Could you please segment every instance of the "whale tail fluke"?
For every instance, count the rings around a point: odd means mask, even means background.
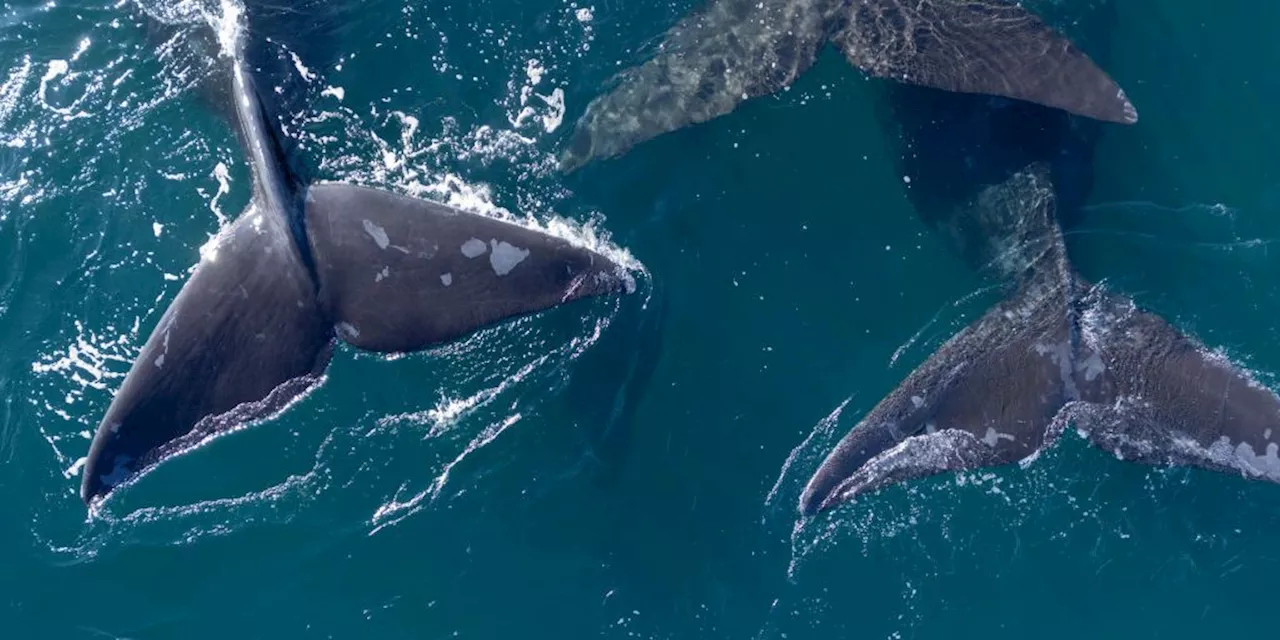
[[[382,352],[411,352],[442,343],[514,316],[535,312],[583,297],[624,292],[635,286],[630,274],[604,255],[542,232],[430,202],[363,187],[325,183],[308,187],[304,208],[309,246],[301,252],[289,233],[286,216],[252,206],[203,250],[201,261],[148,338],[103,419],[86,458],[80,496],[88,503],[157,463],[213,435],[274,414],[322,378],[335,334],[356,347]]]
[[[1061,34],[1015,0],[983,0],[976,2],[957,2],[953,0],[860,0],[845,4],[834,21],[838,26],[832,39],[853,65],[873,76],[957,92],[987,94],[1028,101],[1104,121],[1129,124],[1137,122],[1137,112],[1120,87],[1093,60]]]
[[[1029,456],[1042,447],[1060,408],[1068,401],[1071,364],[1068,345],[1071,339],[1070,303],[1074,288],[1060,231],[1055,221],[1055,203],[1047,167],[1036,164],[1001,184],[984,189],[958,218],[1000,230],[989,237],[1003,236],[1008,243],[993,243],[983,253],[994,271],[1014,281],[1017,291],[951,338],[867,414],[837,445],[812,477],[801,496],[800,511],[807,516],[886,485],[942,472],[1008,463]]]
[[[705,8],[683,19],[668,31],[658,53],[647,62],[619,73],[611,90],[592,101],[578,120],[558,166],[569,173],[593,160],[619,156],[633,146],[668,132],[726,114],[748,99],[773,93],[791,84],[810,67],[828,40],[841,49],[852,64],[872,76],[953,91],[995,95],[1033,102],[1101,120],[1122,123],[1136,123],[1138,113],[1117,84],[1084,53],[1015,0],[981,0],[973,3],[950,0],[859,0],[852,2],[804,2],[793,0],[712,0]]]
[[[946,342],[859,422],[834,448],[808,482],[798,505],[802,514],[811,515],[888,485],[945,472],[1006,464],[1033,457],[1071,425],[1086,433],[1090,442],[1122,458],[1156,464],[1187,464],[1280,482],[1280,398],[1226,358],[1207,349],[1154,314],[1139,310],[1128,298],[1082,281],[1070,268],[1055,217],[1053,191],[1044,167],[1033,167],[981,192],[972,215],[1001,231],[991,237],[1014,238],[1014,243],[991,246],[992,269],[1015,279],[1016,292]]]

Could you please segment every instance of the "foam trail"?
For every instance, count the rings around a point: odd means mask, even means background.
[[[604,328],[609,324],[611,316],[606,316],[594,323],[594,329],[590,335],[575,337],[559,349],[540,356],[495,386],[478,392],[461,400],[440,401],[433,409],[379,419],[378,424],[382,427],[404,422],[432,424],[426,438],[435,438],[457,425],[458,421],[490,403],[500,395],[548,363],[553,355],[560,354],[572,362],[600,338]],[[373,535],[408,518],[435,502],[450,479],[453,470],[469,456],[491,443],[523,418],[523,413],[516,412],[488,426],[468,442],[462,451],[444,466],[428,486],[404,501],[399,497],[408,487],[407,483],[400,486],[393,497],[375,510],[369,521],[373,526],[368,535]]]
[[[507,389],[523,380],[538,367],[547,362],[552,354],[548,353],[541,356],[495,386],[478,392],[462,400],[443,400],[431,409],[381,418],[377,425],[385,427],[404,422],[419,423],[426,422],[432,425],[426,437],[432,438],[442,434],[464,417],[472,413],[477,409],[486,405]]]
[[[402,502],[396,499],[378,508],[369,522],[375,526],[367,535],[371,536],[388,527],[393,526],[421,510],[423,501],[429,497],[431,502],[435,501],[448,480],[453,469],[470,455],[491,443],[522,418],[521,414],[516,413],[488,427],[449,463],[444,466],[441,472],[428,487],[407,500]],[[384,522],[379,521],[390,516],[395,516]]]
[[[992,290],[998,289],[998,285],[991,285],[976,290],[940,307],[930,319],[905,342],[896,349],[890,358],[889,363],[890,368],[894,367],[903,354],[914,346],[928,329],[936,323],[946,309],[959,307]]]
[[[765,498],[765,505],[770,506],[774,505],[780,490],[791,469],[801,458],[804,453],[810,450],[810,445],[818,437],[828,438],[834,434],[842,413],[854,396],[849,396],[844,400],[829,414],[817,423],[804,440],[792,449],[780,470],[778,477]]]

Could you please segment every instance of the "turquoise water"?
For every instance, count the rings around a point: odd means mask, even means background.
[[[277,419],[230,435],[164,465],[89,519],[78,497],[77,461],[137,350],[211,235],[249,200],[249,175],[231,131],[199,100],[193,85],[211,62],[153,38],[126,4],[6,2],[0,16],[0,413],[1,615],[5,637],[609,638],[1172,637],[1273,633],[1280,487],[1207,472],[1125,464],[1071,436],[1029,467],[945,475],[890,488],[798,527],[793,506],[806,478],[837,437],[942,342],[998,296],[913,215],[872,110],[876,88],[830,51],[788,93],[748,103],[730,116],[665,137],[568,179],[552,170],[569,125],[617,69],[642,59],[665,29],[697,2],[370,2],[305,61],[312,109],[297,122],[321,177],[359,181],[478,208],[588,224],[643,262],[649,274],[635,297],[574,305],[505,325],[438,351],[391,360],[341,349],[324,386]],[[1109,128],[1098,151],[1095,188],[1085,214],[1068,232],[1073,258],[1087,278],[1105,280],[1275,383],[1280,367],[1279,315],[1280,135],[1270,118],[1280,98],[1280,4],[1117,0],[1107,65],[1142,113],[1138,126]]]

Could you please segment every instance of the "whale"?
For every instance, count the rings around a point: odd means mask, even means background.
[[[1280,483],[1280,397],[1244,369],[1113,288],[1086,280],[1072,267],[1061,228],[1074,220],[1092,190],[1094,149],[1104,129],[1099,123],[1040,105],[894,83],[885,87],[876,108],[887,136],[900,150],[897,169],[912,178],[906,195],[922,219],[945,237],[964,261],[1005,291],[1003,300],[945,342],[851,428],[826,455],[803,489],[797,509],[807,518],[892,485],[948,472],[1031,462],[1070,428],[1118,459],[1154,465],[1185,465]],[[1088,18],[1102,21],[1106,12],[1096,7]]]
[[[257,2],[223,1],[221,18],[200,42],[215,43],[219,64],[203,94],[218,99],[236,132],[252,174],[253,192],[247,208],[202,249],[200,260],[152,329],[102,418],[83,465],[80,496],[90,506],[168,459],[228,430],[276,415],[320,383],[337,342],[375,353],[409,353],[449,342],[506,319],[534,313],[593,296],[622,295],[635,290],[635,278],[627,268],[599,252],[540,231],[440,204],[367,186],[310,180],[298,144],[282,129],[280,114],[302,102],[287,82],[266,75],[292,66],[278,38],[264,37],[256,27],[275,14],[306,22],[314,14]]]
[[[1137,110],[1114,80],[1069,39],[1016,0],[713,0],[669,29],[653,57],[614,76],[609,91],[593,99],[577,121],[558,162],[561,171],[572,172],[594,160],[615,157],[656,136],[730,113],[745,100],[778,92],[809,70],[827,43],[835,45],[852,65],[874,78],[956,92],[991,95],[1049,106],[1102,121],[1129,124],[1138,122]]]

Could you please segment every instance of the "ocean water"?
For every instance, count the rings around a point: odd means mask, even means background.
[[[877,86],[830,51],[789,90],[565,178],[553,166],[573,121],[616,71],[642,60],[696,0],[647,3],[612,0],[347,1],[345,23],[298,54],[308,109],[291,114],[318,173],[553,225],[634,256],[646,273],[635,296],[576,304],[490,329],[433,352],[391,359],[340,349],[323,386],[276,419],[246,428],[166,463],[90,517],[78,497],[78,461],[130,362],[210,237],[249,200],[249,174],[232,132],[200,99],[196,85],[215,63],[185,47],[181,36],[149,30],[132,2],[6,0],[0,11],[0,545],[0,627],[5,638],[685,638],[1190,637],[1273,634],[1280,487],[1202,471],[1129,465],[1071,435],[1031,465],[939,476],[889,488],[811,521],[797,522],[794,505],[804,482],[834,441],[946,339],[999,296],[915,216],[872,108]],[[1140,109],[1140,123],[1105,131],[1089,206],[1067,232],[1073,259],[1087,278],[1109,283],[1275,384],[1279,365],[1280,132],[1271,119],[1280,101],[1280,4],[1113,0],[1108,68]],[[1051,9],[1093,11],[1097,2],[1040,0]],[[153,14],[184,5],[146,1]]]

